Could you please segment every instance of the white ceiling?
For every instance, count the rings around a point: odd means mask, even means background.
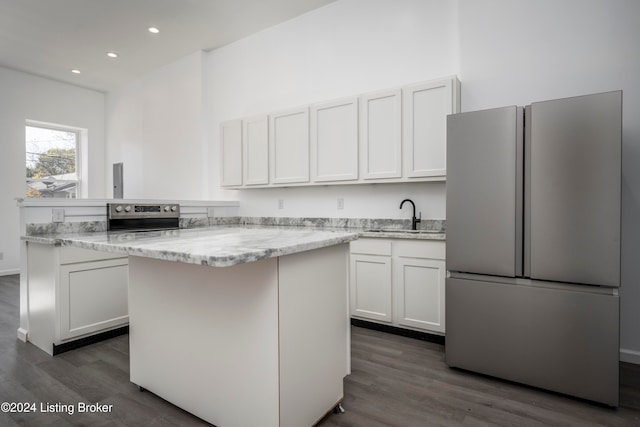
[[[102,91],[109,91],[132,80],[153,69],[169,63],[196,51],[214,49],[327,4],[336,0],[0,0],[0,66],[14,69]],[[150,25],[159,28],[161,33],[155,35],[148,32]],[[110,50],[119,54],[118,59],[110,59],[106,55]],[[81,74],[72,74],[70,69],[79,69]]]

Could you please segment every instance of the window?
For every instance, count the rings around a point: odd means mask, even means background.
[[[26,142],[26,196],[33,198],[77,198],[79,193],[79,155],[80,130],[47,124],[28,123],[25,128]]]

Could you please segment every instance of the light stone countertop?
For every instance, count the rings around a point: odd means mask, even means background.
[[[301,252],[349,242],[358,238],[361,233],[342,230],[315,229],[310,227],[287,228],[277,227],[237,227],[223,226],[216,227],[136,232],[99,232],[51,235],[33,235],[21,237],[28,242],[78,247],[106,252],[119,253],[137,256],[188,263],[222,267]]]

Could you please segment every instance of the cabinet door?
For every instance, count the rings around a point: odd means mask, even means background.
[[[265,115],[244,120],[244,137],[243,142],[244,154],[243,158],[244,162],[244,184],[248,186],[255,185],[268,184],[269,178],[269,170],[268,166],[269,160],[269,150],[268,145],[269,141],[268,124],[268,116]]]
[[[64,265],[60,268],[59,310],[60,320],[60,339],[67,339],[128,324],[128,258],[119,259]]]
[[[302,183],[309,181],[309,117],[308,108],[305,107],[275,114],[270,116],[270,149],[271,153],[270,162],[271,184]]]
[[[424,330],[445,333],[445,262],[441,260],[424,259],[397,257],[395,261],[394,269],[395,271],[394,284],[396,288],[396,299],[397,321],[398,325],[419,328]]]
[[[358,178],[358,108],[357,97],[343,100],[315,105],[311,108],[311,169],[313,181],[333,181],[354,180]]]
[[[361,155],[360,159],[363,179],[401,178],[402,168],[402,157],[401,94],[401,89],[378,92],[362,96],[361,101],[362,112],[360,118],[360,141]]]
[[[238,186],[242,185],[242,124],[241,120],[234,120],[221,124],[220,144],[221,150],[221,186],[227,187],[230,186]]]
[[[391,257],[382,256],[351,254],[350,285],[350,299],[351,315],[377,321],[392,322],[391,285]]]
[[[406,87],[403,90],[404,114],[404,177],[409,178],[432,177],[446,177],[446,121],[447,115],[457,112],[457,79],[450,78]]]

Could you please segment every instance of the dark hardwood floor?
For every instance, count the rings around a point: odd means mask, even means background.
[[[352,374],[345,379],[344,414],[327,414],[319,426],[377,427],[442,426],[640,426],[640,365],[621,363],[620,407],[616,409],[447,367],[444,363],[444,347],[439,344],[353,327],[352,332]],[[128,336],[124,335],[52,357],[30,344],[22,343],[16,339],[19,317],[19,276],[0,276],[0,402],[36,403],[37,413],[0,413],[0,426],[204,426],[208,424],[148,392],[139,392],[136,386],[129,382],[128,366]],[[78,403],[112,405],[109,413],[77,413]],[[72,405],[76,410],[72,415],[62,406],[50,408],[50,412],[41,412],[41,405]]]

